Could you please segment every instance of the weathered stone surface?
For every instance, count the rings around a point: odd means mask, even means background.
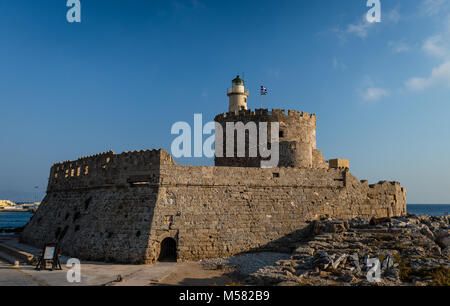
[[[421,229],[420,228],[420,233],[424,235],[430,239],[434,240],[435,239],[435,235],[433,233],[428,227],[427,225],[423,225]]]
[[[333,168],[348,169],[350,168],[349,164],[349,160],[345,159],[332,159],[330,160],[329,161],[329,168]]]
[[[280,150],[278,168],[261,168],[261,158],[239,157],[215,157],[216,167],[184,166],[176,164],[168,152],[161,150],[126,152],[117,155],[109,152],[56,164],[51,168],[47,194],[38,211],[23,232],[22,239],[37,246],[50,242],[59,242],[66,255],[84,259],[123,262],[153,263],[159,258],[164,241],[175,245],[178,260],[194,260],[226,256],[251,251],[276,250],[280,252],[291,252],[296,241],[311,233],[334,234],[348,232],[350,225],[348,221],[319,222],[328,218],[351,219],[387,218],[406,215],[406,190],[397,182],[381,182],[371,185],[366,181],[360,181],[348,172],[348,163],[343,160],[333,161],[330,169],[316,146],[316,116],[305,112],[261,109],[236,111],[216,116],[215,121],[226,129],[227,123],[254,124],[279,122]],[[315,246],[322,249],[332,246],[343,251],[361,242],[341,244],[324,236],[317,240]],[[432,232],[440,228],[435,219],[428,218],[427,224]],[[224,139],[217,139],[216,144],[233,140],[225,135]],[[248,153],[249,138],[242,133]],[[369,226],[366,221],[360,221],[359,226]],[[316,219],[315,227],[308,226]],[[298,253],[297,258],[308,254]],[[271,139],[269,128],[267,138]]]
[[[320,151],[316,149],[316,115],[292,110],[287,111],[279,109],[267,110],[269,109],[258,109],[254,111],[250,110],[244,110],[237,112],[230,112],[225,114],[221,114],[215,117],[215,122],[222,126],[223,131],[223,135],[216,133],[216,143],[223,142],[223,148],[226,148],[226,142],[229,137],[227,134],[227,124],[243,123],[246,127],[249,124],[255,124],[257,128],[256,147],[260,146],[260,142],[259,128],[261,123],[267,124],[267,137],[269,144],[272,137],[271,124],[273,121],[279,123],[279,163],[279,167],[289,167],[328,168],[328,163],[326,163]],[[237,157],[237,144],[236,140],[239,135],[236,135],[234,147],[234,157],[227,157],[224,151],[222,155],[215,157],[215,166],[240,167],[261,167],[261,160],[264,160],[258,152],[256,157],[252,157],[250,153],[249,136],[245,136],[245,157]]]
[[[436,241],[441,248],[444,249],[450,247],[450,230],[441,230],[436,233]]]
[[[253,250],[288,250],[291,242],[309,233],[308,221],[327,216],[348,219],[356,217],[364,218],[402,215],[406,213],[406,198],[404,189],[397,183],[384,182],[370,186],[358,180],[348,172],[337,169],[281,168],[268,169],[239,167],[208,167],[182,166],[174,163],[170,154],[162,150],[154,150],[117,154],[110,152],[70,162],[55,164],[51,169],[47,194],[39,209],[24,231],[21,239],[41,247],[45,242],[59,241],[65,254],[83,259],[110,261],[151,263],[158,259],[162,240],[169,237],[176,241],[178,260],[194,260],[206,258],[222,257]],[[349,226],[345,221],[327,225],[329,232],[343,232]]]
[[[297,248],[296,248],[294,252],[294,254],[298,254],[311,256],[314,255],[315,249],[307,246],[301,246]]]
[[[265,267],[254,273],[248,279],[250,284],[255,284],[259,282],[261,277],[266,278],[270,271],[271,284],[275,284],[280,279],[277,274],[285,275],[282,267],[289,267],[294,264],[298,267],[295,275],[301,275],[301,285],[347,285],[364,286],[375,285],[367,280],[367,274],[370,268],[369,259],[377,258],[381,265],[380,269],[381,277],[379,285],[450,285],[450,273],[449,248],[444,249],[441,254],[434,251],[438,246],[433,240],[428,237],[428,233],[421,233],[420,229],[424,227],[420,216],[410,215],[406,218],[393,218],[392,222],[366,228],[363,221],[350,220],[351,227],[345,232],[336,233],[329,235],[312,236],[309,241],[298,245],[296,250],[291,254],[291,260],[282,260],[282,265],[276,269],[270,266]],[[347,249],[336,247],[340,244],[351,244],[347,241],[353,242],[358,241],[367,247],[363,249]],[[447,228],[449,225],[447,216],[434,218],[434,228]],[[304,254],[303,249],[315,255],[298,257],[297,249]],[[323,223],[335,224],[338,220],[326,219]],[[412,228],[405,228],[402,223],[408,224]],[[441,236],[445,236],[445,231],[440,231]],[[393,224],[397,224],[398,228],[392,228]],[[321,239],[316,242],[317,236]],[[311,247],[315,252],[310,251]]]

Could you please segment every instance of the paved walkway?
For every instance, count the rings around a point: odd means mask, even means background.
[[[163,278],[171,273],[176,267],[178,263],[158,263],[151,265],[121,265],[98,263],[91,262],[87,263],[81,263],[81,283],[71,283],[67,281],[67,276],[69,269],[63,265],[63,271],[36,271],[33,266],[24,266],[14,267],[10,264],[0,260],[0,286],[14,285],[17,286],[33,286],[37,285],[42,286],[91,286],[89,285],[100,286],[104,285],[111,286],[143,286],[151,284],[156,284]],[[121,282],[116,282],[120,275]]]
[[[14,268],[8,263],[0,259],[0,286],[38,286],[39,284],[33,278],[19,270]]]
[[[162,262],[150,265],[129,265],[82,261],[81,264],[81,283],[71,283],[67,281],[67,275],[70,268],[65,266],[68,257],[61,257],[62,271],[37,271],[31,266],[21,263],[17,268],[1,258],[8,259],[11,263],[11,257],[0,253],[0,286],[11,285],[27,286],[31,285],[50,286],[87,286],[92,285],[97,286],[101,285],[114,286],[143,286],[151,284],[158,284],[159,281],[176,269],[179,263],[166,262]],[[36,255],[41,251],[31,246],[19,243],[16,238],[10,237],[2,237],[1,242],[16,248]],[[116,281],[121,278],[120,282]]]

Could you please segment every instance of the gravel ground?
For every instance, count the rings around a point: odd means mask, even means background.
[[[247,276],[258,271],[258,270],[267,266],[272,266],[279,260],[286,260],[290,258],[289,254],[282,253],[268,252],[262,252],[258,253],[253,253],[241,254],[229,257],[223,258],[213,259],[209,259],[201,261],[201,262],[205,268],[210,269],[227,268],[235,270],[235,272],[242,276]]]

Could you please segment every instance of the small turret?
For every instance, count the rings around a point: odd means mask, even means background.
[[[232,82],[232,87],[227,90],[227,95],[229,98],[229,112],[237,112],[241,110],[247,110],[247,99],[249,95],[249,89],[245,87],[245,81],[238,75]]]

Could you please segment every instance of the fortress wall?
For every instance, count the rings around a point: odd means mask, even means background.
[[[345,203],[351,206],[354,214],[353,217],[359,217],[368,219],[372,217],[390,217],[406,215],[406,189],[402,187],[400,183],[396,182],[380,182],[377,184],[369,185],[367,181],[360,181],[348,172],[345,179],[346,191]]]
[[[69,256],[85,260],[130,263],[145,263],[145,254],[148,244],[150,229],[157,197],[158,188],[144,187],[127,187],[118,189],[105,187],[97,189],[64,191],[55,191],[47,194],[38,210],[24,230],[21,236],[22,241],[38,247],[43,247],[45,243],[54,242],[59,242],[63,252]]]
[[[147,181],[149,174],[151,183],[158,183],[159,164],[175,164],[172,158],[168,152],[161,150],[148,150],[144,151],[139,151],[127,152],[117,155],[112,151],[81,158],[75,161],[68,161],[54,164],[51,168],[49,182],[47,192],[53,191],[68,190],[117,186],[125,186],[140,180]],[[143,172],[147,176],[139,177]]]
[[[238,186],[287,187],[325,187],[340,188],[344,187],[345,171],[338,169],[319,169],[297,168],[258,168],[236,167],[215,167],[193,166],[171,165],[162,165],[160,171],[160,183],[162,186],[169,185],[185,185],[192,186],[196,185],[207,186],[225,186],[229,187]]]
[[[313,150],[312,155],[313,153],[313,167],[317,168],[321,168],[328,169],[329,167],[328,162],[326,162],[322,155],[322,151],[320,150]]]
[[[52,168],[46,195],[36,213],[23,232],[21,239],[26,242],[36,246],[41,247],[46,243],[59,241],[65,254],[82,259],[105,261],[112,261],[133,263],[137,262],[144,263],[152,219],[157,198],[158,190],[160,164],[175,164],[169,153],[161,150],[126,152],[119,155],[109,152],[84,158],[74,161],[55,164]],[[78,176],[76,170],[88,167],[88,173],[81,172]]]
[[[161,185],[151,230],[147,260],[151,262],[158,258],[161,241],[168,236],[177,240],[179,260],[195,260],[211,257],[221,257],[254,250],[285,250],[289,243],[305,233],[307,222],[327,215],[337,218],[351,218],[356,217],[367,218],[388,216],[388,209],[393,204],[385,201],[385,197],[372,201],[368,196],[371,189],[368,185],[359,181],[346,171],[338,170],[287,168],[265,169],[241,168],[169,166],[161,168]],[[372,188],[388,196],[400,197],[393,205],[397,209],[405,205],[396,184],[389,183]],[[277,172],[280,177],[273,177]]]
[[[369,186],[368,196],[371,203],[375,205],[378,201],[379,202],[385,203],[386,213],[388,217],[403,215],[407,214],[406,189],[401,187],[401,184],[398,182],[391,182],[383,181],[376,184]]]
[[[406,214],[406,195],[399,183],[383,182],[370,186],[365,182],[361,182],[345,170],[338,169],[285,168],[263,169],[258,168],[181,166],[174,163],[169,153],[159,150],[110,155],[99,155],[92,159],[64,163],[64,167],[74,167],[85,163],[97,170],[85,176],[72,176],[59,180],[50,180],[47,194],[36,214],[24,230],[21,239],[38,247],[48,242],[59,241],[65,254],[82,259],[106,261],[152,263],[159,257],[161,241],[170,236],[177,242],[179,260],[194,260],[211,257],[220,257],[253,250],[284,250],[294,238],[304,234],[307,222],[327,215],[337,218],[359,217],[364,218],[392,216]],[[102,165],[105,157],[111,157],[106,169],[97,166]],[[104,184],[108,178],[110,183]]]

